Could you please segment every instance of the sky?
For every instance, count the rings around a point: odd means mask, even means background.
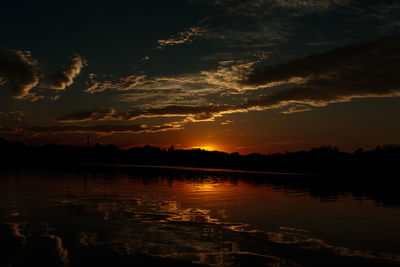
[[[34,1],[4,0],[0,12],[1,37],[0,42],[0,137],[29,144],[58,144],[85,145],[89,134],[91,143],[114,144],[124,149],[146,145],[187,149],[200,148],[245,154],[256,152],[269,153],[303,150],[322,145],[334,145],[345,151],[352,151],[360,147],[371,149],[381,144],[400,144],[400,2],[393,0],[193,0],[167,1]]]

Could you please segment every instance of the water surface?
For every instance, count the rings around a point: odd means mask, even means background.
[[[135,264],[178,265],[201,264],[208,265],[241,266],[387,266],[400,264],[400,208],[396,205],[383,205],[372,199],[356,197],[346,192],[322,198],[308,190],[272,184],[261,174],[232,173],[195,170],[149,169],[137,168],[129,172],[111,171],[50,172],[36,171],[9,172],[0,174],[0,196],[1,266],[25,266],[34,262],[50,266],[83,266],[88,264],[124,266]]]

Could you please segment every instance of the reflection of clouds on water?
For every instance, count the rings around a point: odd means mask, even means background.
[[[343,256],[352,257],[358,257],[362,258],[379,260],[383,260],[399,264],[400,262],[400,256],[388,253],[374,252],[370,251],[356,250],[352,250],[348,248],[344,247],[340,247],[327,244],[323,240],[310,237],[310,238],[299,243],[299,247],[302,249],[317,250],[321,251],[328,250],[335,254]]]
[[[12,213],[5,217],[15,217],[20,216],[20,213],[19,212],[16,212]]]
[[[79,232],[78,241],[79,245],[84,246],[95,245],[99,243],[96,241],[97,237],[97,234],[95,233],[89,233],[81,232],[80,234]]]
[[[99,257],[115,257],[119,260],[128,262],[139,257],[159,257],[167,259],[180,260],[213,266],[237,265],[292,266],[299,266],[326,257],[336,262],[346,264],[353,258],[361,259],[368,263],[371,259],[373,264],[385,262],[396,264],[400,262],[399,256],[390,254],[351,249],[330,245],[322,240],[311,236],[308,230],[287,226],[280,226],[278,232],[267,232],[259,231],[246,224],[230,223],[212,218],[210,210],[194,208],[182,208],[179,202],[169,201],[155,201],[159,206],[158,211],[139,212],[133,209],[126,213],[126,205],[106,204],[92,203],[93,207],[80,207],[88,211],[87,215],[92,216],[106,223],[98,214],[98,208],[105,209],[111,212],[110,220],[117,220],[112,223],[113,227],[109,228],[110,224],[105,225],[101,232],[76,232],[76,248],[71,251],[63,246],[62,234],[50,227],[48,223],[25,223],[7,222],[9,236],[18,237],[28,260],[34,257],[42,257],[55,266],[62,265],[68,265],[73,257],[92,257],[92,253],[100,253]],[[301,255],[299,262],[295,255]],[[79,205],[71,202],[73,206]]]
[[[81,201],[58,201],[67,209],[85,210],[87,216],[101,220],[106,223],[107,239],[99,238],[104,233],[84,232],[77,233],[80,248],[91,249],[110,250],[122,257],[131,256],[138,252],[157,257],[177,259],[183,259],[190,262],[211,265],[230,265],[238,263],[243,265],[294,266],[298,263],[306,265],[311,262],[324,262],[324,257],[328,257],[331,261],[345,264],[353,259],[361,259],[365,262],[373,261],[373,263],[381,262],[400,263],[400,258],[396,255],[359,250],[330,245],[321,239],[313,237],[310,231],[289,226],[280,226],[277,232],[270,232],[260,231],[248,224],[227,222],[226,210],[220,209],[213,210],[201,208],[185,207],[183,203],[175,199],[164,199],[160,196],[140,196],[122,200],[106,198],[96,198],[94,202],[89,200]],[[195,185],[195,191],[209,192],[214,185],[199,186]],[[301,255],[301,260],[296,259],[296,255]]]
[[[220,217],[221,215],[221,218],[226,219],[228,217],[227,212],[227,211],[222,209],[218,209],[217,212]]]
[[[6,222],[0,226],[1,237],[0,242],[0,248],[4,248],[0,252],[0,266],[25,266],[29,265],[50,266],[61,266],[68,265],[69,261],[69,251],[63,246],[63,242],[61,237],[53,233],[55,230],[49,227],[48,223],[42,222],[37,223],[31,222],[24,222],[20,223],[14,222]],[[5,250],[9,253],[4,254]]]
[[[273,267],[294,266],[301,266],[294,263],[294,262],[277,257],[268,255],[259,254],[251,252],[231,251],[220,251],[222,252],[208,253],[201,253],[200,256],[199,261],[195,262],[197,263],[214,266],[269,266]]]
[[[34,259],[40,262],[45,262],[50,265],[50,264],[55,266],[62,265],[68,265],[69,260],[68,251],[65,247],[64,249],[62,238],[56,234],[56,230],[50,227],[49,223],[45,222],[33,223],[31,222],[26,225],[25,229],[27,238],[26,245],[28,249],[27,256],[28,260]]]
[[[8,223],[5,225],[9,227],[8,228],[6,231],[7,235],[10,237],[16,237],[19,243],[23,244],[24,242],[25,244],[26,237],[25,235],[21,233],[22,225],[19,223]]]
[[[155,205],[155,209],[157,209],[161,211],[162,212],[177,212],[181,209],[179,203],[176,201],[160,201]]]
[[[287,255],[288,251],[307,254],[305,251],[312,251],[319,257],[323,254],[328,253],[330,257],[341,257],[370,259],[380,261],[399,262],[398,256],[389,254],[349,249],[326,244],[323,240],[311,237],[308,230],[285,226],[279,227],[279,232],[264,232],[253,229],[250,225],[224,222],[214,218],[210,215],[211,211],[206,209],[190,208],[182,208],[178,201],[158,201],[147,206],[151,207],[152,212],[138,212],[132,211],[131,218],[135,219],[134,223],[121,231],[112,235],[119,237],[113,239],[110,244],[121,254],[129,254],[133,251],[140,251],[155,256],[186,259],[193,262],[210,265],[229,265],[241,261],[249,263],[261,263],[272,266],[296,266],[295,259]]]
[[[280,230],[284,230],[296,232],[304,233],[308,233],[311,231],[307,230],[298,228],[283,226],[280,226],[279,228]]]
[[[53,254],[57,256],[64,265],[68,264],[68,250],[63,247],[62,240],[59,236],[51,235],[47,235],[49,236],[44,236],[44,238],[48,238],[49,243],[51,243],[53,247],[53,248],[50,252],[50,254]]]
[[[115,202],[102,202],[104,203],[99,203],[97,207],[98,212],[102,215],[102,219],[105,220],[109,219],[109,214],[112,212],[117,212],[118,210],[117,203]]]
[[[267,234],[268,238],[271,242],[283,244],[290,244],[297,243],[301,240],[307,239],[308,237],[307,235],[300,233],[299,233],[296,231],[281,231],[279,232],[268,232]],[[296,230],[293,228],[292,228],[292,229]]]
[[[7,208],[0,224],[1,231],[0,239],[1,247],[9,246],[9,250],[19,253],[19,260],[11,252],[9,258],[23,266],[34,257],[48,260],[48,266],[68,265],[73,266],[112,265],[119,261],[128,266],[143,266],[142,262],[151,262],[161,264],[169,260],[183,260],[185,264],[190,262],[214,266],[228,266],[232,265],[245,266],[294,266],[303,265],[326,266],[353,266],[359,263],[365,266],[383,266],[387,264],[400,264],[399,255],[346,248],[332,245],[327,241],[316,237],[312,229],[299,229],[293,225],[305,226],[289,221],[267,229],[278,229],[274,231],[260,231],[249,218],[238,216],[234,217],[235,209],[242,205],[246,209],[245,195],[241,193],[251,194],[255,191],[246,191],[247,186],[238,191],[238,185],[216,183],[211,177],[206,180],[181,183],[174,181],[175,191],[169,187],[140,186],[133,182],[128,187],[129,180],[111,184],[117,188],[102,191],[102,184],[96,188],[93,180],[86,191],[77,191],[72,187],[71,192],[61,194],[51,192],[50,197],[45,194],[45,204],[36,211],[20,209],[17,202]],[[262,192],[275,204],[273,192],[267,190]],[[272,219],[276,215],[273,211],[267,217]],[[9,266],[5,262],[0,260],[0,266]],[[187,194],[183,199],[179,188]],[[29,208],[37,203],[31,202]],[[134,186],[140,187],[133,190]],[[241,221],[249,223],[237,223]]]
[[[195,208],[189,208],[187,209],[183,209],[181,210],[174,216],[167,218],[167,221],[174,222],[184,222],[203,223],[219,223],[218,219],[214,219],[209,215],[210,211],[210,210],[201,209]]]
[[[225,228],[235,232],[256,232],[256,230],[249,230],[250,226],[249,224],[239,223],[231,223],[229,224],[225,224],[224,226]]]

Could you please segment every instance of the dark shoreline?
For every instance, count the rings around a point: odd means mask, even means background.
[[[206,151],[198,149],[186,150],[177,150],[172,147],[167,150],[151,146],[135,147],[128,150],[122,150],[112,145],[77,146],[57,145],[51,144],[42,146],[28,145],[21,143],[8,141],[0,138],[0,167],[7,168],[11,166],[18,167],[52,164],[60,164],[71,163],[84,165],[93,164],[104,164],[125,166],[146,166],[159,167],[164,166],[178,168],[194,168],[226,170],[241,172],[280,173],[291,175],[293,174],[327,176],[371,176],[400,177],[400,145],[392,145],[378,146],[375,150],[365,151],[361,148],[351,153],[339,151],[337,147],[325,146],[313,148],[308,151],[299,151],[265,155],[257,153],[242,155],[238,153],[228,153],[216,151]]]

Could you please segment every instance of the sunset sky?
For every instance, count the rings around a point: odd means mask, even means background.
[[[54,143],[84,145],[89,134],[92,143],[113,144],[126,148],[148,144],[163,147],[190,148],[199,147],[246,154],[254,152],[269,153],[300,150],[322,145],[334,145],[345,151],[352,151],[358,147],[373,148],[378,145],[400,143],[400,1],[394,0],[268,0],[104,1],[32,1],[7,0],[2,2],[0,10],[1,35],[0,44],[0,137],[32,144]]]

